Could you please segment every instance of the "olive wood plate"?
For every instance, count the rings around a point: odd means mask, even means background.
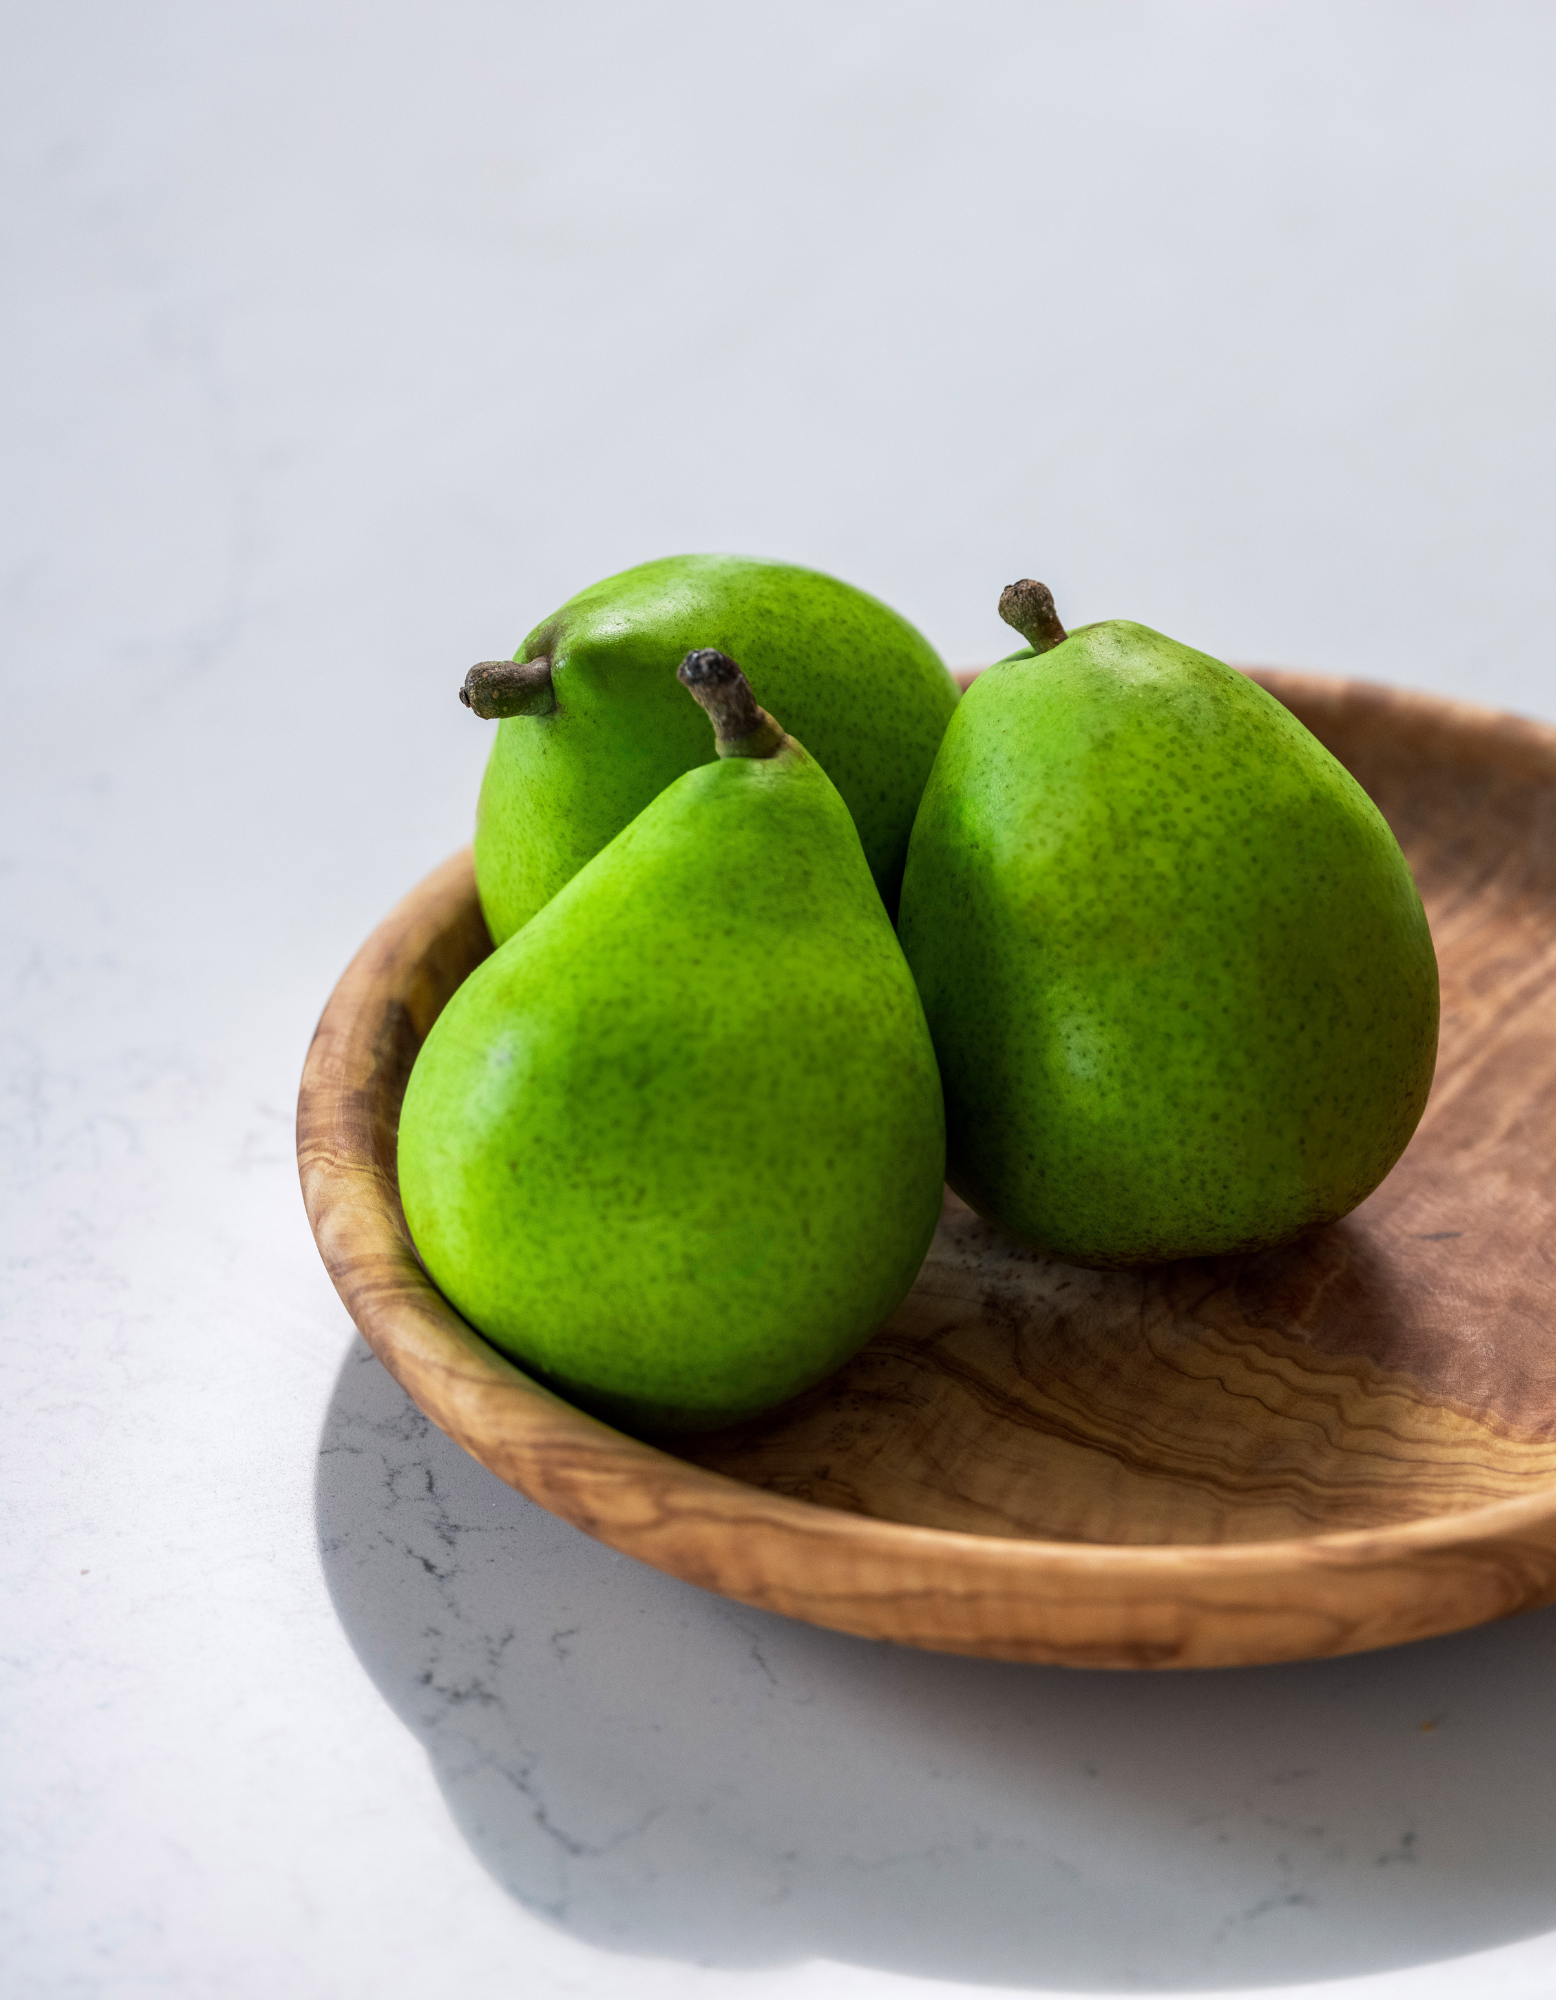
[[[411,1062],[441,1007],[489,949],[466,852],[439,868],[390,914],[355,958],[324,1010],[301,1083],[298,1144],[305,1203],[325,1264],[358,1328],[423,1412],[500,1478],[597,1538],[657,1568],[736,1599],[860,1635],[1009,1660],[1121,1667],[1210,1666],[1336,1655],[1463,1628],[1556,1599],[1556,772],[1556,729],[1420,695],[1302,674],[1256,674],[1355,773],[1396,829],[1423,892],[1442,966],[1444,1027],[1433,1094],[1417,1136],[1386,1183],[1348,1219],[1279,1251],[1116,1274],[1065,1267],[999,1235],[953,1197],[911,1296],[864,1350],[832,1379],[770,1416],[665,1450],[620,1433],[540,1388],[469,1327],[426,1280],[408,1240],[394,1178],[397,1115]]]

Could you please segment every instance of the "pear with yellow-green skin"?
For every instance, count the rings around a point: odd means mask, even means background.
[[[820,765],[757,706],[737,669],[719,652],[696,652],[681,671],[717,721],[720,757],[677,778],[459,988],[432,1029],[410,1076],[399,1129],[399,1183],[412,1238],[432,1278],[457,1309],[498,1346],[561,1393],[626,1426],[656,1431],[712,1428],[781,1402],[837,1367],[890,1315],[912,1284],[940,1216],[944,1167],[944,1105],[923,1011],[846,806]]]
[[[1008,590],[1000,608],[1030,644],[974,681],[949,726],[915,821],[901,899],[900,937],[923,997],[946,1091],[949,1182],[978,1212],[1064,1261],[1118,1267],[1267,1247],[1346,1214],[1378,1185],[1404,1149],[1425,1107],[1436,1056],[1439,1002],[1434,948],[1411,872],[1380,812],[1338,761],[1271,695],[1236,670],[1135,623],[1113,620],[1065,633],[1046,590],[1029,580]]]
[[[501,717],[478,803],[474,859],[483,912],[496,943],[512,935],[673,780],[716,756],[706,724],[675,682],[676,664],[690,648],[718,648],[740,660],[756,696],[823,766],[853,816],[876,887],[894,913],[914,811],[959,690],[928,640],[888,605],[847,583],[801,566],[729,555],[687,555],[644,563],[581,591],[528,634],[514,663],[486,662],[471,671],[461,695],[481,715]]]

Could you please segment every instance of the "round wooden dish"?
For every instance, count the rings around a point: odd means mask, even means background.
[[[391,913],[354,960],[324,1011],[302,1080],[298,1147],[305,1201],[324,1261],[356,1325],[423,1411],[494,1473],[558,1515],[644,1562],[742,1601],[869,1637],[997,1658],[1096,1666],[1208,1666],[1334,1655],[1462,1628],[1556,1599],[1556,787],[1556,730],[1430,698],[1297,674],[1257,675],[1353,770],[1393,824],[1420,882],[1442,962],[1444,1027],[1433,1098],[1411,1148],[1385,1184],[1355,1215],[1296,1246],[1264,1255],[1113,1275],[1060,1266],[1000,1237],[952,1197],[916,1288],[896,1316],[844,1371],[775,1415],[668,1452],[616,1432],[531,1383],[455,1314],[423,1276],[406,1235],[395,1183],[396,1116],[414,1054],[448,996],[489,950],[466,853],[443,865]]]

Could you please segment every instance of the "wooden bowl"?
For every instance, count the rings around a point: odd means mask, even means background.
[[[396,1120],[410,1064],[442,1005],[489,950],[466,853],[446,862],[389,915],[352,963],[325,1009],[306,1065],[299,1107],[299,1158],[307,1208],[323,1258],[352,1318],[425,1414],[504,1481],[616,1549],[715,1592],[856,1634],[1001,1659],[1099,1666],[1208,1666],[1334,1655],[1462,1628],[1556,1599],[1556,729],[1422,696],[1296,674],[1258,673],[1371,792],[1399,836],[1422,889],[1442,965],[1444,1029],[1433,1097],[1413,1144],[1382,1188],[1345,1221],[1280,1251],[1121,1274],[1066,1268],[1002,1237],[950,1196],[936,1241],[906,1304],[847,1368],[776,1414],[669,1452],[617,1432],[536,1386],[456,1315],[419,1269],[402,1218],[395,1178]]]

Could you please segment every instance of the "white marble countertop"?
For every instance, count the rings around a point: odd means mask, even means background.
[[[11,9],[0,86],[6,261],[3,886],[6,1072],[0,1991],[80,2000],[685,1995],[801,2000],[971,1993],[1310,1991],[1367,2000],[1556,1994],[1556,1613],[1372,1658],[1240,1673],[1147,1677],[1001,1668],[873,1646],[737,1608],[614,1556],[502,1488],[424,1424],[358,1343],[317,1262],[295,1187],[292,1096],[311,1025],[344,960],[398,894],[465,838],[488,733],[453,700],[458,681],[588,580],[658,552],[724,546],[813,561],[881,592],[961,662],[1003,650],[993,599],[1011,574],[1042,574],[1070,620],[1129,614],[1220,654],[1368,675],[1556,717],[1554,12],[1546,5],[1030,4],[551,4],[83,4]]]

